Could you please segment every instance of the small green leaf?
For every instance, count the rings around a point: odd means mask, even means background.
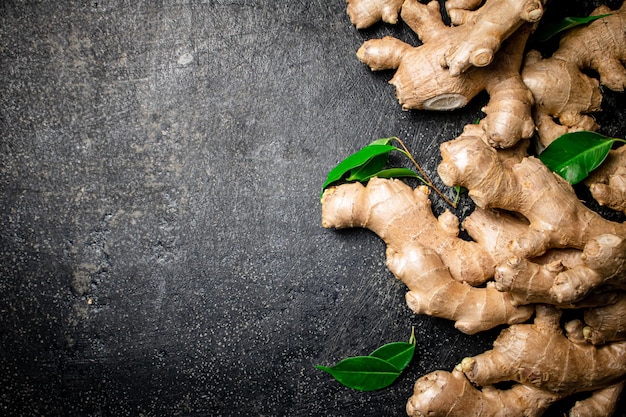
[[[389,152],[385,153],[374,157],[369,160],[369,161],[362,165],[356,168],[349,171],[348,176],[344,179],[349,182],[352,181],[365,181],[369,179],[376,173],[383,169],[387,162],[389,158]]]
[[[467,188],[460,186],[459,187],[458,185],[453,187],[455,191],[455,198],[454,200],[455,208],[460,198],[460,195],[467,192],[468,191]]]
[[[331,375],[339,382],[348,387],[361,391],[372,391],[388,387],[396,380],[401,373],[397,368],[385,360],[371,356],[357,356],[342,360],[332,367],[316,366],[316,368],[327,372]]]
[[[417,178],[423,182],[427,185],[429,185],[425,180],[412,170],[407,168],[389,168],[376,172],[369,176],[362,179],[361,181],[366,181],[374,177],[383,178],[399,178],[403,177],[412,178]]]
[[[400,371],[404,370],[412,360],[415,350],[415,344],[403,342],[394,342],[383,345],[370,354],[370,356],[376,357],[384,360],[395,366]]]
[[[583,25],[604,17],[610,16],[612,14],[605,14],[601,15],[584,17],[566,17],[560,21],[550,24],[549,26],[541,27],[535,32],[533,36],[534,40],[541,42],[544,42],[558,34],[578,26]]]
[[[377,171],[381,169],[387,161],[389,153],[393,150],[401,150],[394,146],[388,144],[393,138],[388,138],[375,141],[349,156],[343,160],[329,172],[327,178],[322,187],[322,191],[329,186],[350,176],[359,176],[358,172],[362,169],[369,175],[373,171]],[[381,161],[384,161],[383,165],[377,168]]]
[[[581,131],[562,135],[554,141],[539,155],[539,159],[550,169],[558,174],[572,184],[576,184],[586,178],[590,172],[600,166],[607,156],[616,139],[607,137],[595,132]]]

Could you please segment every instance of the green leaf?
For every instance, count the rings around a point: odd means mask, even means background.
[[[358,169],[369,163],[374,159],[374,164],[377,164],[379,156],[388,156],[390,151],[399,149],[390,145],[368,145],[357,152],[351,155],[342,161],[334,168],[330,171],[322,187],[322,190],[333,184],[346,178],[352,174],[357,172]],[[385,163],[388,160],[385,158]]]
[[[364,178],[371,178],[372,174],[381,170],[387,162],[390,152],[395,150],[403,153],[405,152],[401,149],[389,144],[395,138],[385,138],[376,140],[344,159],[329,172],[327,178],[322,187],[322,192],[329,186],[343,180],[348,181],[364,181]]]
[[[383,170],[374,173],[368,177],[366,177],[360,181],[365,181],[370,179],[374,177],[383,178],[399,178],[403,177],[416,178],[423,182],[427,185],[429,185],[425,180],[412,170],[407,168],[391,168]]]
[[[347,181],[365,181],[371,178],[376,173],[383,169],[387,162],[389,158],[389,152],[385,153],[372,158],[367,162],[361,166],[356,168],[349,171],[349,175],[344,179]]]
[[[583,25],[604,17],[610,16],[612,14],[605,14],[601,15],[584,17],[566,17],[560,21],[550,24],[549,26],[541,27],[535,32],[533,36],[534,40],[541,42],[544,42],[558,34],[578,26]]]
[[[455,208],[460,198],[460,195],[467,192],[468,191],[467,188],[460,186],[459,187],[458,185],[453,187],[455,191],[455,198],[454,200]]]
[[[316,368],[327,372],[331,375],[339,382],[348,387],[361,391],[373,391],[388,387],[396,380],[401,373],[394,365],[382,359],[371,356],[357,356],[342,360],[332,367],[316,366]]]
[[[394,342],[383,345],[370,354],[370,356],[379,358],[384,360],[396,367],[400,371],[406,368],[411,361],[415,351],[415,344],[403,342]]]
[[[539,159],[550,169],[558,174],[572,184],[576,184],[586,178],[590,172],[600,166],[607,156],[616,139],[607,137],[595,132],[581,131],[562,135],[554,141],[539,155]]]

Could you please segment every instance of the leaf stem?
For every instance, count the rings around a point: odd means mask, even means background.
[[[410,336],[408,344],[409,343],[413,345],[416,345],[415,328],[416,327],[412,326],[411,336]]]
[[[430,178],[414,158],[405,145],[402,140],[397,137],[392,138],[399,143],[403,149],[406,156],[407,156],[423,177],[428,185],[441,197],[445,200],[444,201],[454,208],[458,208],[456,202],[452,201],[437,188],[434,184]]]

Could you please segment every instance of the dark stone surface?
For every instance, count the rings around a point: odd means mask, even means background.
[[[415,378],[434,369],[450,369],[458,360],[489,348],[496,331],[472,337],[457,332],[449,322],[411,314],[404,303],[405,288],[384,268],[384,244],[366,231],[331,232],[320,227],[319,189],[328,170],[342,158],[378,137],[401,136],[430,173],[436,171],[439,143],[459,135],[463,125],[479,117],[483,96],[461,111],[443,114],[401,111],[387,82],[390,74],[373,74],[356,60],[354,53],[364,38],[405,30],[381,26],[359,33],[348,22],[343,1],[125,1],[45,2],[4,0],[0,6],[0,272],[0,413],[13,416],[284,416],[402,416]],[[406,339],[415,325],[418,339],[417,358],[398,383],[386,390],[365,394],[341,387],[313,366],[368,352],[386,342]],[[625,137],[621,98],[613,94],[605,107],[606,133]],[[466,201],[457,214],[466,215],[472,208]]]

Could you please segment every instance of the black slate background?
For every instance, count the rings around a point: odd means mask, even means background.
[[[359,33],[349,24],[343,1],[187,1],[3,1],[0,12],[0,413],[13,416],[402,416],[415,379],[433,369],[450,369],[464,357],[488,349],[497,331],[471,337],[457,332],[448,321],[412,315],[404,303],[405,288],[384,267],[384,245],[372,234],[363,230],[333,231],[320,227],[319,189],[330,167],[371,140],[392,135],[402,137],[428,172],[434,173],[439,160],[438,143],[457,137],[464,125],[479,116],[486,97],[481,95],[466,109],[446,114],[401,111],[387,82],[391,73],[374,74],[356,60],[355,51],[369,37],[391,34],[416,42],[405,26],[392,28],[382,25]],[[417,358],[397,384],[383,391],[363,394],[340,386],[313,365],[329,365],[344,357],[367,353],[385,342],[407,339],[412,325],[417,329]],[[600,119],[604,133],[624,138],[623,96],[608,93]],[[587,14],[593,2],[564,3],[557,13]],[[466,199],[457,213],[461,218],[472,210]],[[433,208],[439,213],[445,206],[435,199]]]

